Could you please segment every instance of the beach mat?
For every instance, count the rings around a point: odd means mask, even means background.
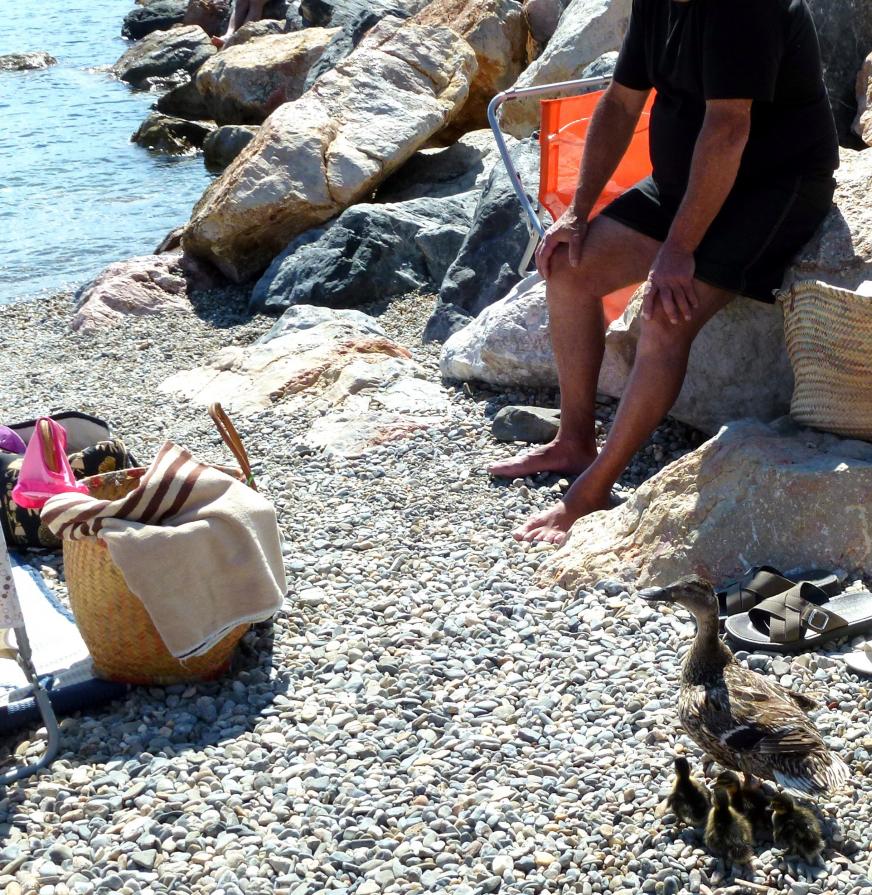
[[[69,610],[62,605],[37,571],[11,553],[12,570],[38,677],[48,692],[52,706],[59,715],[96,707],[126,694],[130,688],[126,685],[95,678],[89,653]],[[0,661],[0,735],[14,731],[34,722],[41,722],[41,716],[23,672],[15,659],[2,657]],[[14,645],[14,632],[9,635]]]

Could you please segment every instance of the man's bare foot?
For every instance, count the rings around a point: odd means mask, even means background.
[[[513,532],[513,537],[520,541],[542,541],[562,545],[571,526],[580,518],[596,511],[610,509],[613,504],[609,491],[604,494],[586,493],[583,488],[576,487],[584,480],[580,479],[567,493],[562,500],[548,510],[530,517],[525,523]]]
[[[222,37],[216,36],[212,36],[210,40],[213,45],[220,50],[224,47],[225,41]]]
[[[581,474],[596,458],[596,449],[578,442],[560,441],[553,441],[547,444],[506,460],[492,464],[488,469],[490,475],[511,478],[521,478],[543,472],[563,473],[573,475]]]

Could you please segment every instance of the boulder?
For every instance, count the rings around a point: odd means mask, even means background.
[[[232,0],[188,0],[187,6],[183,20],[185,25],[196,25],[200,27],[210,36],[222,35],[226,29],[229,18]]]
[[[0,71],[23,71],[43,69],[57,64],[57,59],[48,53],[43,51],[18,53],[0,55]]]
[[[239,125],[227,125],[218,128],[209,133],[203,142],[204,162],[210,169],[220,170],[228,166],[254,138],[258,132],[258,127]]]
[[[148,88],[159,82],[183,81],[217,51],[205,32],[197,26],[178,25],[168,30],[161,30],[153,32],[129,48],[115,64],[112,69],[113,73],[122,80],[140,88]]]
[[[445,343],[449,338],[469,325],[474,319],[468,314],[452,304],[446,304],[438,298],[422,334],[422,343]]]
[[[387,338],[387,334],[374,318],[358,310],[344,309],[337,310],[315,305],[296,305],[288,308],[269,330],[256,341],[262,344],[292,333],[303,331],[328,322],[345,321],[351,325],[361,334]]]
[[[372,335],[366,330],[361,330],[353,320],[335,318],[307,328],[294,330],[265,342],[247,346],[231,346],[224,349],[207,365],[175,374],[160,385],[160,391],[185,397],[202,406],[219,400],[229,411],[245,415],[261,410],[306,391],[306,401],[333,386],[347,365],[357,362],[376,364],[390,358],[410,359],[408,351],[386,338]]]
[[[252,309],[267,310],[301,304],[314,304],[335,307],[351,307],[420,290],[435,291],[461,244],[469,226],[475,201],[475,192],[439,199],[424,198],[389,204],[359,204],[348,209],[326,227],[314,228],[296,239],[276,258],[254,287],[251,300]]]
[[[571,0],[545,50],[517,79],[515,86],[520,88],[581,78],[586,67],[605,53],[619,50],[627,24],[632,0]],[[539,125],[539,98],[512,101],[503,107],[501,121],[503,129],[518,138],[529,136]]]
[[[264,37],[286,33],[285,22],[272,19],[263,19],[246,23],[235,32],[225,43],[222,49],[228,49]]]
[[[172,154],[188,154],[203,146],[205,139],[217,128],[210,122],[196,122],[152,112],[146,118],[131,138],[133,142],[150,149]]]
[[[475,51],[478,69],[470,87],[469,97],[461,112],[452,123],[449,133],[455,135],[487,125],[487,106],[491,98],[514,83],[526,66],[527,29],[519,0],[433,0],[424,9],[413,17],[412,21],[424,25],[439,25],[451,27],[463,37]]]
[[[530,238],[527,220],[504,165],[499,161],[493,167],[487,182],[479,198],[471,226],[456,258],[447,271],[439,291],[441,302],[474,316],[507,293],[522,278],[517,269]],[[539,149],[537,141],[530,139],[512,147],[510,152],[522,181],[535,193],[539,175]]]
[[[220,124],[260,124],[276,107],[302,96],[307,73],[323,52],[335,29],[310,28],[299,32],[261,37],[233,46],[227,46],[203,65],[196,74],[195,83],[211,116]]]
[[[846,145],[851,139],[850,129],[856,113],[855,79],[864,59],[872,48],[872,5],[864,0],[807,0],[816,24],[824,66],[824,76],[841,141]]]
[[[391,15],[403,18],[412,15],[425,7],[430,0],[300,0],[298,11],[303,23],[307,27],[344,27],[359,19],[361,14],[374,13],[380,17]]]
[[[464,40],[447,27],[417,25],[386,18],[364,38],[357,50],[331,71],[322,76],[302,98],[279,107],[267,120],[256,137],[205,193],[194,208],[183,242],[187,249],[212,261],[233,280],[240,282],[259,274],[296,235],[322,223],[366,196],[435,134],[439,132],[464,103],[476,65],[474,53]]]
[[[522,385],[526,388],[554,387],[557,381],[548,328],[548,314],[545,299],[545,283],[538,274],[531,274],[514,286],[504,298],[485,308],[468,326],[452,335],[444,344],[440,359],[440,369],[445,379],[481,382],[501,388]]]
[[[319,76],[334,68],[339,62],[350,54],[358,45],[367,32],[373,28],[384,17],[385,13],[373,11],[362,11],[359,15],[343,26],[331,37],[320,57],[309,70],[305,82],[305,89],[309,88]],[[390,13],[401,18],[405,17],[401,9]]]
[[[157,111],[167,115],[184,118],[190,120],[204,120],[210,118],[210,113],[202,96],[198,90],[193,80],[186,80],[159,96],[154,105]]]
[[[498,157],[491,129],[483,129],[469,132],[448,147],[423,149],[416,153],[396,172],[383,183],[376,194],[376,200],[382,202],[399,202],[422,197],[437,198],[459,194],[474,189],[483,189],[490,172]]]
[[[193,259],[184,258],[177,252],[136,257],[111,264],[92,281],[80,288],[76,296],[77,303],[71,326],[76,331],[89,332],[105,326],[118,325],[126,315],[140,316],[169,312],[192,312],[188,296],[191,290],[218,285],[217,281],[209,281],[209,273]]]
[[[731,423],[699,448],[668,465],[638,489],[621,507],[582,518],[574,525],[564,546],[546,560],[538,574],[541,582],[558,582],[565,588],[588,587],[605,577],[645,585],[662,585],[688,574],[698,574],[718,584],[753,565],[768,564],[784,569],[798,567],[838,568],[866,575],[872,573],[872,521],[867,510],[872,499],[872,445],[799,428],[786,417],[771,425],[749,419]]]
[[[530,443],[547,443],[553,440],[558,431],[560,413],[558,409],[529,406],[507,406],[500,409],[494,417],[492,424],[492,434],[496,440],[509,442],[518,441]]]
[[[857,76],[856,88],[857,100],[857,113],[853,126],[854,131],[867,145],[872,146],[872,52],[870,52]]]
[[[138,40],[157,30],[165,30],[186,20],[187,0],[155,0],[147,5],[135,6],[124,18],[121,31],[122,37],[131,40]]]
[[[358,459],[375,448],[388,443],[406,438],[430,427],[433,421],[425,419],[415,419],[401,414],[383,413],[372,413],[365,416],[353,413],[335,413],[316,419],[301,443],[313,451],[319,451],[331,458]]]
[[[836,174],[836,188],[833,211],[827,217],[816,235],[800,253],[786,279],[785,286],[797,279],[818,279],[837,286],[854,290],[863,282],[872,278],[872,203],[868,200],[872,193],[872,152],[841,149],[841,165]]]
[[[569,0],[524,0],[523,10],[530,36],[537,44],[546,45],[556,30],[561,16]]]

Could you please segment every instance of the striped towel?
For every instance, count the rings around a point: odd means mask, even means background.
[[[40,518],[57,537],[75,540],[99,535],[106,543],[130,590],[141,600],[169,652],[176,658],[189,658],[206,652],[239,624],[267,619],[280,607],[287,587],[274,508],[266,498],[219,470],[196,461],[188,451],[167,441],[134,490],[124,497],[111,502],[72,492],[58,495],[46,502]]]

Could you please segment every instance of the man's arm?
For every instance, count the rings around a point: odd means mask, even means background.
[[[577,187],[572,207],[577,216],[586,220],[600,195],[617,168],[628,148],[648,95],[649,91],[634,90],[612,81],[597,105],[587,131]]]
[[[708,100],[703,125],[696,141],[687,188],[666,240],[652,266],[643,302],[643,317],[649,320],[653,312],[655,299],[659,297],[665,313],[672,323],[678,323],[679,313],[689,320],[698,302],[693,290],[694,259],[693,254],[733,188],[750,131],[752,100],[748,99]]]

